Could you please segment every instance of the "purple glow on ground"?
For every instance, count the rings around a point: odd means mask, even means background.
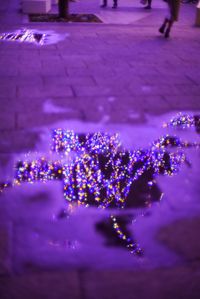
[[[25,269],[31,265],[35,267],[62,268],[86,267],[91,269],[106,268],[148,268],[173,265],[181,261],[180,257],[165,247],[156,238],[159,229],[182,217],[194,217],[199,213],[198,196],[194,188],[198,180],[198,171],[199,151],[192,149],[187,149],[187,154],[192,166],[188,172],[188,167],[183,165],[178,175],[169,178],[160,176],[156,181],[163,194],[161,203],[152,205],[150,209],[136,209],[118,210],[114,209],[103,210],[92,207],[88,208],[78,207],[73,204],[69,205],[65,202],[62,191],[62,184],[58,182],[52,182],[28,184],[25,183],[15,189],[8,189],[2,196],[9,209],[8,213],[11,220],[23,223],[17,226],[16,239],[16,269]],[[135,257],[128,252],[125,247],[105,246],[110,241],[95,229],[96,224],[101,221],[112,212],[121,215],[132,215],[133,223],[128,226],[146,253],[142,258]],[[149,118],[147,126],[136,126],[133,131],[131,126],[125,125],[91,124],[94,131],[100,128],[108,132],[118,131],[127,148],[134,148],[136,144],[148,145],[154,136],[161,136],[165,130],[160,124],[170,119],[170,115],[166,115],[165,118]],[[73,128],[78,132],[86,133],[91,129],[91,125],[73,121],[56,124],[54,127]],[[41,142],[36,147],[44,153],[49,148],[49,130],[40,128],[41,136]],[[192,131],[179,131],[182,138],[193,141],[199,138],[193,129]],[[41,153],[28,154],[30,160]],[[64,208],[65,213],[59,217],[58,216]],[[176,196],[173,195],[176,188]]]
[[[5,42],[12,42],[29,43],[40,46],[46,45],[50,45],[56,43],[66,38],[70,34],[66,34],[66,33],[62,35],[58,34],[53,31],[49,30],[43,31],[44,30],[30,29],[23,28],[17,30],[13,32],[3,33],[0,34],[0,40],[1,40]]]

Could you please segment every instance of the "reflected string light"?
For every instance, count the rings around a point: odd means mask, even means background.
[[[115,216],[111,215],[110,217],[113,223],[112,225],[114,230],[119,238],[120,239],[124,242],[125,247],[129,249],[130,252],[138,256],[142,256],[143,255],[143,251],[139,244],[140,243],[135,242],[131,237],[127,236],[127,234],[123,232]]]
[[[169,123],[165,123],[164,122],[163,127],[177,127],[185,129],[194,127],[199,134],[200,132],[200,116],[198,115],[191,115],[187,114],[179,113],[176,117],[172,118]]]
[[[68,202],[75,202],[86,207],[94,204],[100,208],[105,209],[109,207],[111,203],[115,206],[124,209],[127,197],[130,191],[131,186],[150,170],[153,174],[153,179],[159,174],[171,176],[179,171],[181,165],[187,160],[183,149],[190,147],[195,147],[199,148],[199,143],[194,143],[183,141],[177,137],[166,135],[161,137],[152,143],[148,149],[141,149],[133,151],[128,151],[122,147],[118,134],[110,135],[106,133],[99,132],[85,135],[79,135],[72,131],[60,129],[52,130],[52,136],[51,153],[56,153],[60,158],[56,161],[51,161],[44,157],[30,161],[19,161],[16,165],[13,186],[19,185],[23,182],[33,183],[37,181],[44,182],[51,180],[60,180],[63,182],[64,196]],[[111,215],[114,230],[120,239],[124,240],[125,246],[133,253],[137,255],[141,255],[142,251],[139,244],[135,242],[123,232],[115,216]],[[179,115],[168,123],[164,126],[178,126],[191,127],[196,126],[197,121],[191,116],[185,116]],[[76,156],[70,160],[66,161],[63,157],[70,156],[73,152]],[[11,183],[4,183],[0,190],[9,187]],[[152,186],[152,180],[147,183]],[[177,148],[173,152],[169,149]],[[146,205],[149,206],[149,201]]]
[[[22,42],[33,43],[39,45],[44,45],[45,42],[48,35],[43,33],[37,32],[33,30],[29,29],[19,29],[14,32],[10,33],[4,33],[0,34],[0,40],[13,41]]]
[[[50,30],[44,30],[46,31],[40,30],[23,28],[12,32],[0,33],[0,41],[16,42],[23,43],[27,43],[36,45],[41,46],[47,45],[54,44],[64,39],[69,36],[69,33],[66,33],[60,34]]]

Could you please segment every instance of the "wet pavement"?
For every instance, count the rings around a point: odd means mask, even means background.
[[[195,5],[189,4],[182,5],[179,23],[175,24],[170,38],[166,40],[158,33],[158,29],[166,13],[165,3],[161,1],[153,1],[152,10],[147,12],[139,3],[127,0],[119,3],[119,8],[115,12],[109,6],[106,10],[99,9],[99,2],[88,0],[70,3],[70,13],[94,13],[103,20],[102,24],[31,23],[20,11],[20,1],[12,0],[2,4],[0,10],[0,35],[7,33],[11,34],[7,40],[0,41],[0,182],[11,182],[15,175],[15,168],[19,161],[36,161],[44,156],[49,160],[57,160],[59,155],[54,155],[50,152],[52,129],[72,130],[78,134],[93,134],[98,131],[112,135],[118,133],[124,150],[149,149],[153,141],[164,135],[178,136],[191,142],[200,142],[199,134],[194,127],[184,130],[162,126],[180,112],[193,116],[200,114],[200,70],[199,51],[200,41],[199,28],[194,26],[195,14]],[[200,290],[199,284],[200,276],[199,264],[200,254],[199,230],[200,226],[199,168],[200,156],[199,148],[187,148],[183,150],[188,160],[179,167],[179,172],[173,176],[159,174],[155,177],[154,188],[151,192],[138,181],[129,203],[122,211],[114,207],[103,209],[92,206],[88,208],[66,203],[63,192],[63,182],[51,180],[46,182],[23,183],[19,186],[5,189],[0,197],[0,298],[83,298],[87,299],[122,298],[199,298]],[[139,257],[131,253],[124,244],[119,242],[112,230],[111,214],[117,216],[127,235],[131,235],[144,251],[144,255]],[[77,153],[69,154],[67,164],[71,163]],[[137,204],[146,202],[151,203],[149,207]],[[56,6],[52,6],[52,12],[56,13]],[[13,41],[17,29],[18,39]],[[37,42],[43,40],[42,46]],[[177,152],[173,147],[170,151]]]

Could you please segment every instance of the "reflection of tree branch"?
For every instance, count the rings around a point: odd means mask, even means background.
[[[124,223],[121,221],[119,217],[116,217],[112,215],[110,217],[113,223],[113,225],[112,225],[115,232],[119,238],[130,251],[130,252],[135,254],[138,256],[139,256],[143,255],[143,251],[138,243],[132,238],[130,233],[127,228],[127,224],[126,222]]]
[[[151,146],[147,149],[141,149],[133,151],[127,151],[122,147],[117,135],[111,135],[99,132],[85,135],[79,135],[71,131],[59,129],[53,131],[52,140],[52,151],[57,153],[61,157],[56,161],[49,161],[43,157],[32,161],[19,161],[16,166],[16,171],[13,183],[8,183],[0,184],[0,191],[4,188],[17,185],[23,182],[28,182],[32,183],[36,181],[61,180],[64,186],[64,195],[67,201],[76,203],[86,206],[93,205],[103,208],[148,207],[154,201],[160,199],[161,193],[155,181],[157,175],[166,175],[170,176],[178,172],[180,165],[185,162],[190,165],[185,156],[184,149],[190,147],[195,147],[199,148],[199,143],[193,143],[181,140],[177,137],[166,135],[153,142]],[[142,254],[142,251],[138,244],[133,240],[127,230],[126,225],[122,228],[118,217],[111,216],[112,226],[116,235],[121,241],[127,247],[134,253],[138,255]],[[184,127],[182,128],[195,127],[198,133],[200,126],[200,116],[193,117],[186,115],[179,116],[171,120],[170,124],[165,124],[165,126]],[[76,153],[76,157],[67,164],[63,158],[71,152]],[[172,153],[173,148],[179,149]],[[59,217],[66,217],[61,213]]]
[[[124,248],[125,246],[132,253],[133,253],[138,256],[142,256],[143,252],[139,245],[134,239],[130,231],[127,226],[129,225],[132,220],[132,215],[124,215],[116,216],[112,215],[107,219],[102,221],[96,224],[96,229],[101,233],[107,238],[107,246],[119,246]]]
[[[199,115],[195,115],[194,118],[195,125],[196,131],[199,135],[200,133],[200,116]]]

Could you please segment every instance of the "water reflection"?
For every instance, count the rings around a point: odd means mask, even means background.
[[[0,33],[0,40],[4,41],[15,42],[25,43],[29,43],[41,46],[46,45],[53,44],[58,42],[61,40],[66,39],[64,38],[70,34],[64,33],[66,34],[58,34],[52,31],[46,30],[46,31],[31,29],[23,28],[17,30],[13,32],[5,33]]]
[[[2,33],[0,36],[0,40],[11,41],[25,42],[32,43],[40,45],[43,45],[45,42],[45,40],[48,35],[33,31],[34,30],[25,29],[21,29],[11,33]]]
[[[61,129],[52,130],[52,138],[51,153],[56,154],[58,158],[51,160],[43,156],[37,159],[18,161],[15,167],[15,175],[13,183],[4,183],[1,189],[11,186],[19,185],[25,182],[33,183],[37,181],[45,182],[51,180],[60,180],[63,184],[64,197],[70,203],[75,203],[86,207],[95,206],[110,211],[110,218],[104,222],[97,223],[96,228],[108,238],[111,243],[125,246],[133,253],[140,256],[143,252],[140,246],[130,232],[127,227],[131,219],[130,215],[113,215],[112,210],[118,208],[122,209],[135,208],[143,208],[150,207],[152,203],[161,199],[162,193],[156,182],[157,175],[166,175],[170,176],[178,172],[181,164],[185,163],[189,164],[186,157],[185,149],[189,147],[199,148],[199,143],[182,140],[176,136],[168,135],[162,136],[156,140],[147,148],[138,149],[133,151],[127,151],[121,144],[120,137],[116,134],[112,135],[102,132],[83,134],[76,134],[75,132]],[[168,123],[163,126],[167,127],[180,127],[184,129],[193,128],[199,133],[200,123],[200,116],[180,115],[174,118]],[[58,219],[62,219],[70,215],[63,209],[57,216]]]

